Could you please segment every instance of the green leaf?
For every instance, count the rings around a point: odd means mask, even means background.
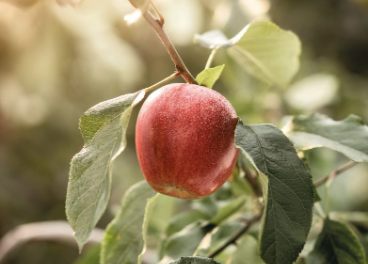
[[[260,254],[264,261],[269,264],[289,264],[295,261],[302,249],[304,245],[311,226],[312,218],[312,211],[314,196],[312,178],[308,170],[301,159],[297,155],[293,146],[286,136],[276,127],[268,124],[249,126],[244,124],[239,120],[235,133],[235,140],[237,147],[241,148],[244,154],[267,182],[267,190],[265,190],[265,212],[262,222],[262,229],[260,235]]]
[[[301,51],[301,45],[297,36],[292,32],[283,30],[276,25],[269,21],[256,21],[248,25],[235,36],[229,40],[221,31],[216,30],[207,32],[203,34],[196,34],[194,41],[204,47],[212,49],[227,48],[231,56],[240,63],[241,66],[251,74],[267,83],[272,83],[283,87],[287,85],[298,71],[299,67],[299,58]]]
[[[234,194],[235,195],[239,196],[244,194],[251,195],[253,194],[253,191],[248,181],[244,180],[243,176],[242,178],[239,170],[237,173],[233,174],[233,177],[228,180],[230,181],[228,181],[231,187],[231,189]]]
[[[200,211],[208,217],[208,219],[212,218],[213,217],[217,214],[218,209],[218,205],[216,202],[214,195],[211,195],[204,198],[197,200],[193,201],[192,208]]]
[[[246,196],[244,195],[245,196],[241,196],[235,199],[230,201],[230,202],[219,208],[216,214],[209,222],[213,224],[218,225],[220,224],[229,217],[240,210],[243,207],[246,200]]]
[[[299,56],[301,52],[301,45],[297,36],[292,32],[283,30],[274,24],[268,21],[257,21],[250,24],[237,35],[233,39],[234,46],[229,48],[229,52],[240,64],[243,68],[256,77],[268,83],[273,83],[282,87],[288,84],[299,69]]]
[[[190,224],[199,220],[204,220],[208,219],[208,216],[201,211],[199,210],[192,210],[184,212],[174,216],[170,221],[168,226],[166,230],[166,235],[169,236],[181,230],[186,226]]]
[[[142,181],[131,187],[125,194],[122,200],[121,209],[114,219],[109,225],[106,231],[102,245],[101,256],[101,264],[125,264],[140,263],[141,256],[145,249],[145,241],[144,237],[146,232],[149,217],[152,212],[157,196],[155,191],[144,181]]]
[[[313,250],[307,258],[307,263],[310,264],[366,264],[365,253],[363,248],[358,239],[348,226],[342,223],[328,219],[325,219],[323,229],[318,238]]]
[[[329,216],[333,219],[345,222],[349,222],[355,225],[356,226],[362,227],[366,229],[368,229],[368,212],[360,212],[354,211],[356,212],[348,211],[346,212],[340,211],[336,212],[330,212]]]
[[[204,236],[215,227],[212,225],[204,225],[200,223],[194,223],[184,228],[181,232],[176,233],[167,239],[164,245],[164,254],[172,259],[176,259],[187,255],[193,255]]]
[[[212,259],[203,257],[181,257],[180,259],[173,262],[168,263],[170,264],[220,264]]]
[[[264,264],[264,263],[260,257],[258,251],[258,243],[256,239],[250,235],[244,235],[238,244],[238,247],[235,253],[230,257],[230,262],[229,260],[228,264]]]
[[[221,246],[236,232],[244,225],[238,221],[230,220],[220,226],[216,227],[211,233],[206,234],[206,235],[201,242],[197,249],[195,253],[195,255],[199,255],[204,256],[208,255],[212,252],[217,249]],[[216,256],[216,260],[217,259],[219,258],[221,254],[220,254]]]
[[[110,195],[111,189],[111,164],[115,157],[119,155],[124,149],[126,145],[126,139],[125,134],[133,108],[138,103],[143,99],[145,92],[141,91],[134,93],[121,96],[98,104],[86,111],[84,115],[81,117],[79,127],[85,142],[83,149],[73,157],[70,168],[66,204],[66,212],[68,220],[75,233],[75,237],[81,250],[90,235],[92,230],[106,209]]]
[[[326,116],[319,114],[312,114],[293,117],[283,129],[286,135],[292,140],[296,147],[305,150],[321,147],[326,147],[342,153],[349,158],[357,162],[368,162],[368,125],[367,127],[359,116],[352,115],[341,121],[336,121]]]
[[[196,80],[198,84],[199,85],[204,86],[210,88],[212,88],[215,83],[219,78],[225,66],[226,65],[221,65],[213,68],[206,69],[197,75]]]

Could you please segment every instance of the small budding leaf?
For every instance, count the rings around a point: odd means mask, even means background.
[[[267,124],[249,126],[244,124],[240,119],[235,132],[235,140],[236,146],[242,150],[244,154],[257,170],[265,181],[267,189],[264,193],[265,197],[265,210],[262,222],[262,228],[260,234],[260,253],[263,260],[268,264],[290,264],[294,262],[303,248],[311,227],[312,219],[312,210],[314,199],[314,195],[312,179],[310,173],[302,161],[298,156],[292,144],[284,134],[277,127]]]
[[[126,139],[125,134],[133,108],[138,103],[142,100],[145,94],[144,90],[139,92],[124,95],[98,104],[86,111],[85,114],[81,117],[79,127],[85,142],[83,149],[73,157],[70,168],[66,204],[66,214],[69,222],[75,233],[75,237],[81,250],[90,235],[92,230],[106,209],[111,190],[111,178],[110,169],[112,161],[123,151],[126,145]]]
[[[225,65],[222,65],[203,70],[202,72],[197,75],[196,80],[198,84],[199,85],[204,86],[208,88],[212,88],[215,83],[219,78],[222,73],[223,69],[224,69]]]
[[[141,257],[145,250],[145,237],[147,230],[148,220],[153,210],[158,194],[148,185],[146,181],[142,181],[131,187],[125,194],[122,200],[120,211],[109,225],[106,231],[101,250],[101,264],[124,264],[141,263]]]
[[[319,236],[312,252],[308,255],[307,260],[307,264],[323,264],[327,263],[332,264],[366,264],[365,252],[357,237],[355,235],[346,224],[328,219],[325,219],[323,229]]]
[[[170,264],[220,264],[212,259],[203,257],[181,257],[180,259],[169,263]]]
[[[305,150],[321,147],[325,147],[330,148],[343,154],[352,160],[358,162],[368,162],[368,126],[364,124],[364,123],[360,117],[352,115],[341,121],[336,121],[326,116],[319,114],[312,114],[310,115],[305,115],[292,117],[288,123],[283,129],[284,132],[296,146],[298,148]]]

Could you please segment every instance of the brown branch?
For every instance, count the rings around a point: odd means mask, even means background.
[[[343,165],[339,168],[332,172],[328,175],[314,182],[315,187],[318,187],[324,184],[329,180],[331,180],[335,178],[340,174],[350,168],[357,164],[355,161],[350,161]]]
[[[74,232],[70,226],[66,221],[50,221],[44,222],[33,223],[21,225],[10,231],[4,235],[0,242],[0,264],[8,254],[20,246],[28,242],[33,241],[59,241],[71,244],[77,246],[76,242],[73,235]],[[103,230],[94,228],[88,242],[89,243],[101,243],[104,234]]]
[[[247,222],[244,226],[235,233],[221,246],[217,249],[215,250],[206,257],[211,258],[212,258],[219,254],[220,253],[230,245],[236,243],[237,239],[239,239],[243,234],[247,232],[252,225],[257,222],[261,219],[263,212],[263,208],[261,211],[252,218],[249,220]]]
[[[148,11],[143,14],[143,16],[156,32],[175,65],[176,70],[178,71],[186,82],[192,84],[196,84],[196,82],[194,78],[189,71],[185,65],[183,61],[166,33],[163,28],[161,20],[156,20],[152,14],[152,13]]]

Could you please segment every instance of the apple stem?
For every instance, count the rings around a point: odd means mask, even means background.
[[[164,84],[174,79],[180,75],[181,75],[181,73],[177,71],[175,72],[171,75],[164,79],[151,86],[144,89],[146,93],[148,93],[160,87]]]
[[[163,17],[158,20],[155,19],[155,18],[150,11],[148,11],[143,14],[143,16],[146,20],[152,27],[153,28],[160,39],[171,58],[175,65],[176,70],[178,71],[184,80],[188,83],[192,84],[196,84],[196,80],[195,79],[189,71],[180,56],[172,43],[170,39],[164,30],[162,25]]]
[[[236,244],[237,239],[239,239],[243,234],[247,232],[252,225],[260,220],[263,214],[263,208],[258,214],[254,215],[251,219],[246,222],[246,224],[242,227],[235,233],[221,246],[217,249],[215,250],[206,257],[211,258],[213,258],[220,253],[230,245],[232,244]]]

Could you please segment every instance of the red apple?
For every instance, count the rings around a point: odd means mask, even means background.
[[[239,152],[234,143],[234,133],[238,118],[235,111],[227,99],[217,92],[211,89],[191,84],[176,83],[165,86],[151,94],[144,103],[139,113],[136,128],[136,150],[141,169],[147,181],[154,189],[163,194],[186,199],[195,199],[205,197],[217,190],[229,177],[236,162]]]

